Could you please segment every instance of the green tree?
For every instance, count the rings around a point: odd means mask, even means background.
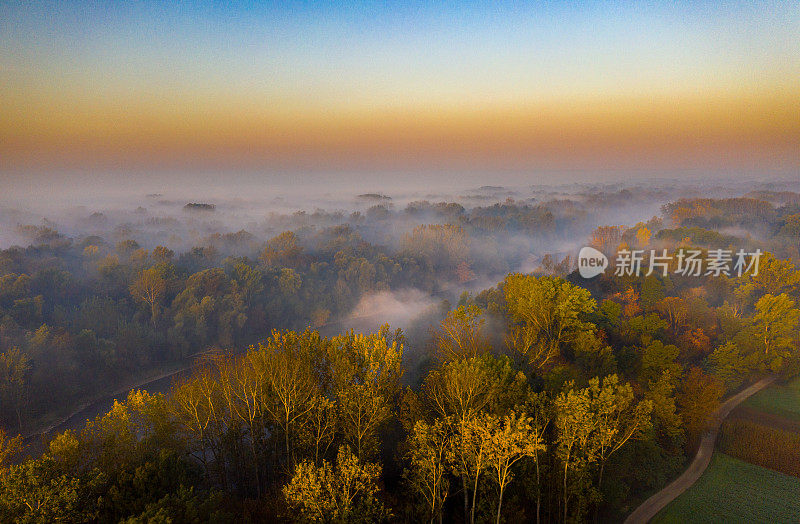
[[[99,517],[95,495],[97,486],[89,483],[80,478],[61,473],[53,460],[46,456],[36,460],[30,460],[12,468],[4,475],[0,476],[0,520],[4,522],[28,523],[61,522],[83,522],[92,521]]]
[[[157,501],[147,504],[144,511],[123,521],[123,524],[140,524],[145,523],[150,524],[180,522],[192,523],[207,522],[221,523],[237,522],[233,515],[223,509],[225,501],[224,493],[218,492],[205,493],[195,491],[194,487],[180,486],[177,491],[165,495]]]
[[[214,268],[197,272],[188,278],[184,290],[177,295],[172,304],[174,314],[172,327],[169,333],[173,343],[184,352],[183,357],[192,349],[197,350],[214,343],[224,346],[232,346],[236,344],[237,336],[247,320],[247,312],[244,299],[238,286],[229,279],[222,268]]]
[[[715,349],[713,353],[709,356],[709,362],[713,371],[713,374],[723,382],[727,390],[732,390],[739,386],[745,377],[748,367],[737,344],[733,341],[729,341]]]
[[[667,450],[677,450],[681,444],[684,434],[683,421],[677,411],[675,394],[676,378],[668,371],[663,371],[656,379],[649,382],[644,397],[652,403],[653,424],[657,438]]]
[[[750,272],[737,279],[737,284],[735,292],[739,302],[749,306],[766,294],[775,296],[785,293],[794,294],[800,286],[800,272],[791,261],[779,259],[770,253],[766,253],[759,261],[758,274],[754,275]]]
[[[641,360],[641,367],[639,375],[639,382],[643,384],[656,380],[661,376],[662,372],[667,371],[674,377],[679,377],[682,372],[682,365],[677,361],[680,351],[675,345],[664,345],[660,340],[653,340],[650,344],[645,347],[642,353]]]

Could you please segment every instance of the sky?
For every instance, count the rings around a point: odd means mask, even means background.
[[[408,170],[449,173],[465,168],[489,173],[504,170],[651,170],[712,169],[738,173],[775,171],[800,176],[800,1],[735,2],[291,2],[20,2],[0,1],[0,176],[9,180],[34,172],[113,170],[132,173],[147,170]]]

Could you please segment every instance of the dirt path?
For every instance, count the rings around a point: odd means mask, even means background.
[[[625,524],[644,524],[648,522],[662,509],[697,481],[709,465],[714,449],[716,440],[721,423],[736,406],[774,381],[776,377],[766,377],[757,382],[723,402],[712,416],[707,433],[703,436],[695,457],[687,469],[675,480],[663,489],[649,498],[643,503],[626,518]]]
[[[162,373],[141,378],[117,389],[113,392],[99,395],[90,400],[79,405],[72,412],[46,427],[30,432],[23,436],[23,442],[30,448],[27,454],[40,452],[40,441],[45,437],[69,429],[78,429],[84,426],[87,419],[93,418],[97,415],[108,411],[114,400],[123,399],[127,396],[128,392],[134,389],[148,389],[148,386],[158,384],[163,387],[157,389],[167,389],[171,384],[171,379],[176,378],[189,371],[205,356],[212,352],[205,351],[192,356],[182,367]]]

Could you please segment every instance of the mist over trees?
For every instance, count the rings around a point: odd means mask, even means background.
[[[22,214],[1,208],[0,223],[19,241],[0,250],[0,521],[247,521],[570,522],[619,520],[643,496],[677,474],[723,396],[767,372],[787,378],[800,372],[799,194],[777,188],[759,188],[713,198],[695,188],[509,189],[488,187],[441,201],[394,198],[384,193],[358,195],[349,208],[281,213],[262,209],[259,221],[228,202],[183,212],[184,201],[152,203],[129,212],[63,211],[37,223],[16,222]],[[672,259],[666,275],[616,275],[613,267],[590,281],[577,275],[574,256],[581,245],[593,245],[611,257],[620,249],[636,249],[656,251],[762,250],[758,273],[681,275]],[[53,413],[67,412],[86,398],[159,371],[187,366],[195,365],[163,393],[136,389],[83,427],[49,436],[43,454],[26,455],[16,434],[37,431]]]

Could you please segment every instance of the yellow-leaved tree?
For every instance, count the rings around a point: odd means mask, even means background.
[[[290,482],[283,488],[283,493],[290,509],[296,512],[295,516],[306,522],[327,522],[340,523],[360,522],[367,523],[385,521],[390,515],[377,496],[378,490],[377,482],[381,474],[381,467],[376,464],[361,462],[345,445],[338,450],[336,464],[332,465],[325,459],[319,467],[306,460],[297,464]]]
[[[535,419],[524,413],[518,414],[511,410],[506,416],[500,416],[487,414],[474,420],[468,427],[474,439],[480,440],[484,455],[483,459],[486,467],[492,475],[493,480],[497,482],[499,487],[499,497],[497,509],[496,522],[500,524],[503,498],[506,488],[513,479],[512,467],[520,460],[526,457],[535,457],[546,448],[543,437],[544,427]]]

